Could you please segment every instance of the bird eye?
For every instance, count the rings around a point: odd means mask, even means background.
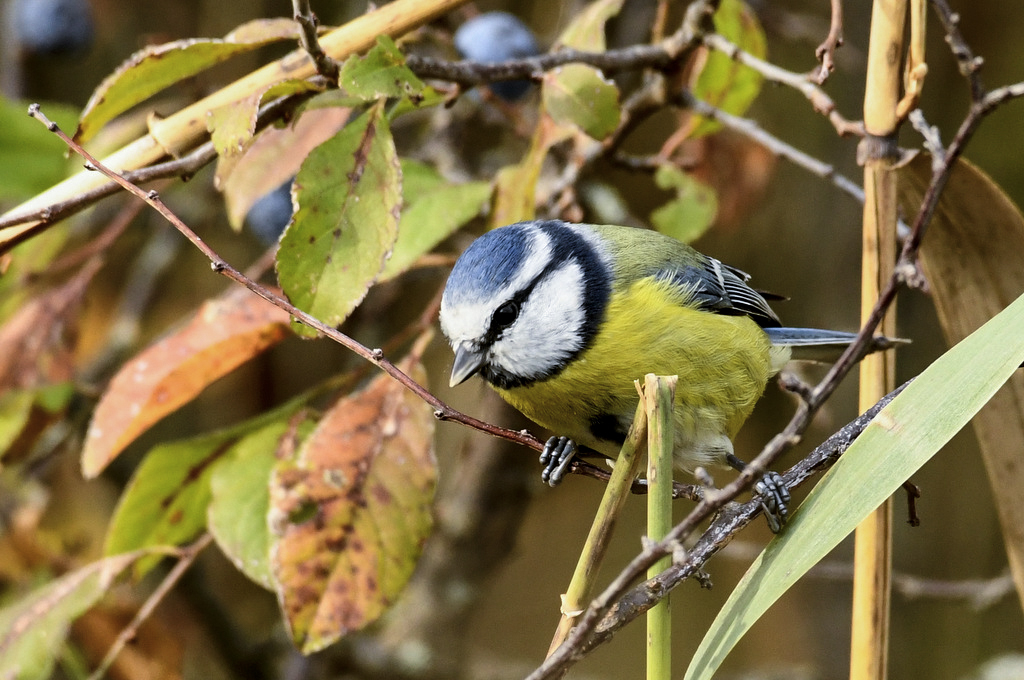
[[[492,324],[495,329],[500,330],[504,329],[514,323],[519,313],[519,306],[515,302],[509,301],[504,304],[495,311],[492,320]]]

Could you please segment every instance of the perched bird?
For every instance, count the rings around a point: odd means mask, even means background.
[[[732,440],[759,400],[769,379],[791,358],[819,358],[831,352],[835,356],[856,337],[852,333],[784,327],[762,294],[747,285],[748,275],[654,231],[620,226],[576,224],[553,220],[522,222],[495,229],[475,240],[456,261],[443,294],[439,322],[455,354],[450,383],[454,387],[478,373],[502,398],[533,421],[559,435],[549,440],[543,456],[545,481],[558,483],[578,443],[614,458],[618,453],[633,419],[639,398],[632,382],[648,373],[679,376],[674,408],[675,466],[686,471],[711,464],[744,467],[734,454]],[[776,474],[759,490],[773,494],[784,518],[788,492]]]

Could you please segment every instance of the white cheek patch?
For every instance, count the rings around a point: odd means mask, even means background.
[[[526,232],[526,237],[531,239],[531,246],[526,249],[526,255],[514,277],[493,295],[485,298],[474,298],[469,291],[460,291],[459,303],[454,305],[448,304],[447,296],[443,297],[440,312],[441,329],[453,347],[462,343],[479,344],[488,331],[492,314],[499,307],[532,282],[548,265],[551,259],[551,238],[541,230],[531,227]]]
[[[583,305],[583,270],[577,261],[570,261],[539,282],[523,305],[516,321],[491,348],[491,362],[512,371],[515,375],[530,379],[540,378],[556,369],[583,346],[582,328],[585,320]]]

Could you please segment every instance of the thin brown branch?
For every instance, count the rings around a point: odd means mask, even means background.
[[[298,321],[345,347],[382,370],[435,409],[434,415],[439,420],[457,422],[494,436],[512,441],[538,451],[543,450],[543,443],[526,431],[516,431],[495,426],[462,413],[447,405],[385,358],[382,350],[369,348],[296,307],[282,297],[251,279],[228,263],[215,252],[189,227],[169,209],[154,191],[147,192],[102,164],[72,139],[42,113],[37,103],[29,106],[29,115],[39,120],[75,152],[86,160],[86,167],[101,172],[126,190],[144,201],[159,213],[208,258],[214,271],[242,285],[269,302],[286,311]]]
[[[820,63],[816,73],[812,75],[813,80],[820,86],[824,83],[835,67],[834,55],[837,49],[844,44],[842,0],[831,0],[831,14],[829,31],[826,38],[815,50],[815,55]]]
[[[734,60],[755,70],[768,80],[791,87],[801,93],[811,104],[815,111],[827,117],[840,136],[864,136],[864,131],[862,122],[849,121],[839,113],[834,101],[807,75],[789,71],[757,57],[746,51],[719,34],[712,33],[703,36],[702,41],[705,46],[722,52]]]
[[[293,12],[293,17],[300,27],[300,45],[307,53],[315,66],[317,73],[336,85],[340,70],[338,62],[325,53],[319,42],[318,32],[319,22],[311,8],[309,0],[292,0]]]
[[[198,556],[212,542],[212,534],[205,533],[192,544],[177,551],[178,561],[140,608],[133,619],[119,634],[98,667],[90,674],[88,680],[101,680],[124,647],[136,636],[140,627],[184,574]]]

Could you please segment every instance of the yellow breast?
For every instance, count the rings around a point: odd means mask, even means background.
[[[590,347],[555,377],[523,387],[497,391],[508,403],[545,428],[609,455],[616,455],[620,444],[610,433],[613,422],[627,428],[639,401],[633,382],[648,373],[679,376],[676,397],[676,464],[684,469],[721,460],[731,449],[731,439],[749,415],[773,372],[771,344],[762,330],[749,317],[723,315],[691,308],[673,284],[645,278],[611,295],[604,322]]]

